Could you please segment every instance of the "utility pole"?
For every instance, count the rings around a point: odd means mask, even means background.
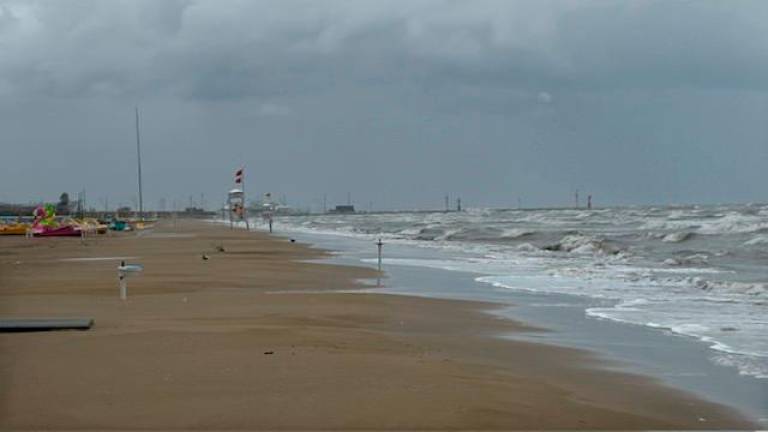
[[[139,205],[139,216],[142,221],[144,219],[143,214],[143,201],[142,180],[141,157],[140,145],[139,118],[139,114],[138,107],[136,107],[135,110],[136,142],[137,144],[137,154],[138,176]]]

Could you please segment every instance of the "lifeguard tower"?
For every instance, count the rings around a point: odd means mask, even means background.
[[[247,218],[244,188],[244,168],[242,167],[235,172],[234,181],[235,187],[228,192],[227,207],[229,210],[230,226],[232,229],[235,221],[245,221],[246,229],[249,230],[249,223]]]
[[[227,207],[229,210],[230,227],[233,228],[235,221],[245,221],[246,227],[249,230],[249,223],[247,218],[245,202],[245,195],[242,189],[238,188],[233,188],[228,193]]]

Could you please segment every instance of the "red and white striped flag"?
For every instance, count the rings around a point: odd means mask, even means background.
[[[244,168],[241,168],[237,170],[235,174],[235,183],[238,184],[242,183],[243,178]]]

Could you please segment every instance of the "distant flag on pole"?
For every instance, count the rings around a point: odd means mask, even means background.
[[[241,168],[237,170],[234,177],[236,185],[237,184],[241,184],[243,179],[244,168]]]

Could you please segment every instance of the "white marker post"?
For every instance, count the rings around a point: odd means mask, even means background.
[[[382,267],[382,249],[383,243],[381,238],[380,237],[376,243],[378,250],[378,271],[381,271]]]
[[[125,261],[121,261],[121,265],[117,267],[118,275],[120,295],[121,300],[127,300],[127,277],[131,274],[137,274],[143,270],[143,266],[138,264],[126,264]]]

